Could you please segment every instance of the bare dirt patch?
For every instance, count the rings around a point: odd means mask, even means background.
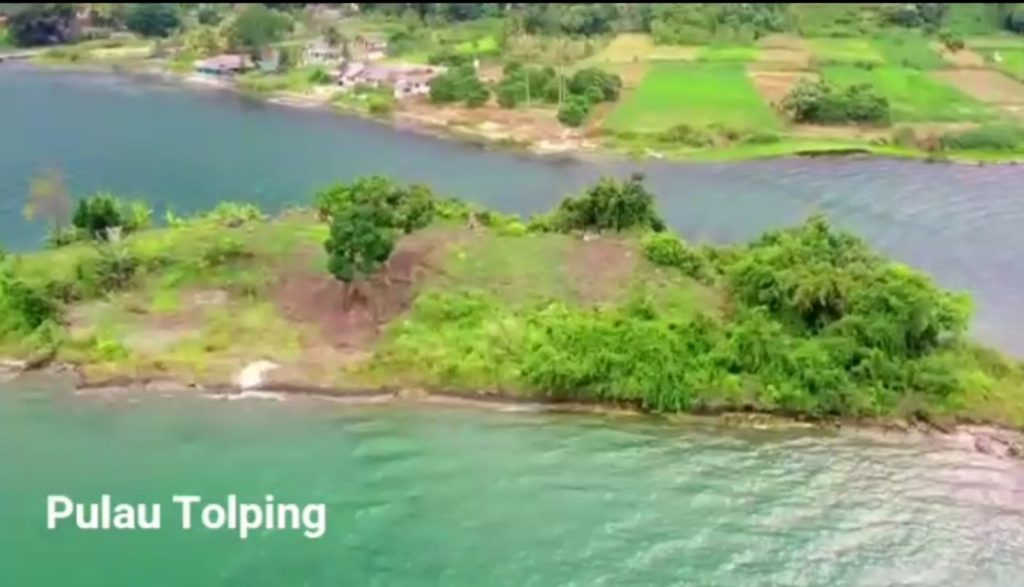
[[[622,241],[604,236],[588,235],[582,239],[569,251],[567,269],[578,297],[582,302],[591,304],[611,301],[620,296],[628,284],[635,271],[638,255],[634,248]]]
[[[946,71],[939,71],[932,74],[935,78],[951,85],[968,95],[987,103],[1004,105],[1002,104],[1024,105],[1024,85],[999,71],[976,69],[957,69]]]
[[[284,317],[293,321],[311,326],[319,334],[318,341],[331,347],[364,350],[379,334],[380,326],[408,309],[413,301],[415,283],[429,273],[439,271],[438,257],[454,236],[448,231],[426,231],[403,239],[392,255],[386,268],[370,279],[357,282],[348,287],[328,273],[295,272],[284,275],[273,289],[272,298]]]
[[[748,74],[757,90],[766,101],[774,106],[780,103],[801,78],[816,79],[817,75],[809,72],[795,71],[771,71],[749,68]]]
[[[983,56],[969,49],[961,49],[954,52],[948,50],[942,43],[936,42],[929,44],[933,50],[942,57],[945,61],[958,67],[967,68],[983,68],[987,65]]]
[[[770,35],[757,42],[761,49],[755,62],[763,66],[778,69],[805,69],[811,66],[812,54],[804,39],[783,35]]]

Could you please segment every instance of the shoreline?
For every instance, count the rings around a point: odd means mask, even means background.
[[[286,401],[293,399],[308,399],[348,406],[372,406],[468,409],[515,413],[569,415],[640,419],[659,422],[672,426],[702,426],[722,430],[738,430],[842,434],[880,442],[903,441],[939,441],[948,446],[1005,460],[1024,461],[1024,431],[993,424],[974,422],[940,423],[921,419],[883,418],[874,419],[812,418],[759,411],[726,410],[662,414],[647,412],[633,407],[598,403],[566,402],[536,397],[526,397],[496,390],[482,392],[396,387],[330,387],[295,381],[282,381],[244,389],[233,382],[218,382],[202,385],[188,384],[172,377],[117,377],[89,380],[76,365],[49,364],[24,369],[12,377],[0,379],[0,383],[9,385],[23,378],[40,378],[45,385],[64,381],[76,395],[131,394],[198,395],[212,400],[233,401],[243,400]]]
[[[145,78],[195,90],[229,92],[239,97],[286,108],[319,111],[339,116],[348,116],[378,123],[399,131],[406,131],[483,148],[546,158],[597,161],[610,159],[686,163],[715,162],[737,162],[792,158],[833,158],[865,157],[975,166],[1024,164],[1024,154],[995,152],[945,152],[937,154],[893,145],[879,145],[858,141],[812,141],[786,135],[779,142],[762,145],[748,145],[740,144],[706,150],[688,151],[671,150],[658,151],[643,145],[643,153],[637,151],[641,146],[617,145],[598,139],[592,148],[582,148],[567,142],[562,146],[545,141],[526,140],[509,135],[498,138],[484,130],[465,125],[446,125],[429,121],[422,116],[396,111],[387,117],[375,116],[357,109],[334,105],[331,101],[286,91],[259,93],[247,92],[229,79],[201,78],[193,72],[179,73],[153,62],[106,63],[93,61],[73,63],[26,60],[20,65],[42,70],[53,69],[85,73],[99,73],[128,78]]]

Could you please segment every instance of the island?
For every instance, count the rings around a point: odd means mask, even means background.
[[[275,389],[342,395],[368,393],[440,393],[472,398],[618,408],[658,414],[762,413],[818,421],[919,421],[941,426],[970,422],[1024,428],[1024,366],[970,339],[971,302],[967,295],[941,290],[927,275],[883,257],[855,235],[836,228],[820,216],[733,247],[688,243],[665,227],[642,175],[603,179],[544,214],[522,219],[437,195],[426,185],[405,185],[377,175],[328,186],[314,193],[309,205],[270,216],[246,203],[223,202],[207,213],[185,218],[169,212],[157,228],[147,204],[102,193],[79,199],[66,223],[72,205],[56,174],[36,178],[29,203],[36,218],[52,222],[49,249],[4,257],[0,265],[0,354],[24,369],[50,367],[77,373],[79,385],[171,385],[207,389]]]

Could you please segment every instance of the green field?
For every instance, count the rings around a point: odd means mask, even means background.
[[[723,63],[673,63],[654,63],[638,88],[630,95],[626,96],[605,122],[606,128],[616,131],[653,132],[665,130],[679,124],[699,125],[720,124],[739,129],[770,130],[780,128],[780,123],[774,112],[763,100],[755,89],[741,64]]]
[[[921,35],[912,32],[902,33],[894,32],[881,35],[873,40],[873,44],[889,65],[919,69],[936,69],[944,66],[944,61],[929,45],[928,40]]]
[[[761,49],[751,46],[710,45],[701,47],[697,55],[697,60],[701,61],[716,62],[748,62],[757,59]]]
[[[885,60],[882,54],[872,43],[868,38],[826,38],[824,39],[812,39],[809,44],[816,61],[823,64],[844,64],[865,63],[882,64]]]
[[[999,118],[993,108],[969,97],[952,88],[929,77],[927,73],[918,70],[892,67],[879,67],[868,69],[851,66],[831,66],[824,69],[824,78],[842,86],[863,83],[871,84],[890,101],[893,122],[978,122],[989,121]]]
[[[1024,46],[1019,46],[1011,48],[988,49],[978,50],[992,66],[1017,79],[1024,80]]]

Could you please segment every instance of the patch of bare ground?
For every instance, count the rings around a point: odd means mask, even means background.
[[[913,131],[916,137],[923,140],[929,137],[939,137],[946,133],[967,130],[977,127],[976,123],[964,122],[966,123],[923,123],[905,124],[894,127],[832,126],[803,124],[793,125],[790,129],[790,133],[794,136],[804,138],[817,139],[858,140],[868,141],[876,139],[889,139],[902,128],[907,128]]]
[[[326,272],[294,271],[284,274],[273,288],[272,297],[282,315],[293,321],[310,327],[310,331],[316,333],[315,340],[307,341],[313,349],[321,345],[331,348],[364,351],[375,341],[382,325],[409,309],[415,294],[414,285],[427,274],[440,272],[441,256],[449,244],[459,238],[458,231],[437,229],[424,231],[409,236],[401,240],[385,268],[369,279],[356,282],[349,287]]]
[[[568,255],[567,270],[577,296],[582,303],[595,304],[614,300],[620,296],[628,285],[635,271],[638,259],[638,255],[634,248],[624,241],[609,236],[601,235],[585,234],[570,250]]]
[[[805,39],[784,35],[769,35],[758,42],[760,49],[756,63],[762,66],[770,66],[779,69],[804,69],[810,67],[812,60],[812,54],[808,48]]]
[[[947,62],[957,67],[964,68],[983,68],[987,65],[983,56],[966,48],[955,51],[948,50],[945,45],[939,42],[934,42],[930,44],[931,48]]]
[[[1001,72],[981,69],[954,69],[956,70],[936,71],[932,75],[942,82],[949,84],[968,95],[986,103],[998,105],[1011,114],[1021,116],[1024,111],[1024,85]]]
[[[539,143],[566,143],[575,148],[586,147],[579,132],[562,126],[556,118],[557,112],[555,108],[521,107],[510,109],[503,108],[492,102],[478,108],[468,108],[460,106],[440,106],[431,104],[425,100],[407,100],[397,114],[400,122],[436,127],[478,135],[490,141],[506,141],[530,144]]]
[[[781,102],[790,91],[802,78],[817,79],[817,74],[801,71],[786,71],[764,70],[751,67],[747,72],[756,89],[766,101],[778,109]]]

